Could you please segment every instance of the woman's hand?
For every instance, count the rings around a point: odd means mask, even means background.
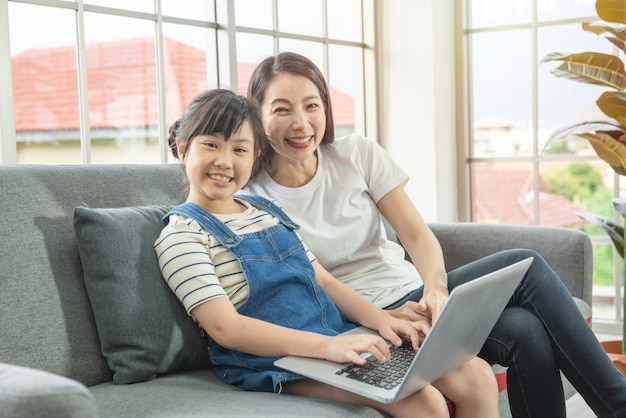
[[[449,295],[447,289],[444,291],[427,291],[426,288],[424,294],[420,302],[408,301],[403,305],[397,308],[387,311],[393,316],[397,318],[415,322],[426,322],[430,325],[437,318],[443,307]]]
[[[427,335],[430,329],[430,323],[427,317],[421,316],[414,321],[409,321],[397,318],[387,311],[383,311],[384,314],[379,321],[377,329],[382,336],[396,346],[400,346],[403,339],[410,339],[415,350],[419,349],[419,337]]]
[[[396,318],[414,322],[423,322],[431,326],[431,316],[425,304],[412,301],[407,301],[405,304],[397,308],[386,311]]]
[[[447,288],[440,290],[434,291],[430,291],[426,285],[424,289],[424,294],[420,302],[417,304],[416,309],[419,312],[430,317],[432,321],[436,320],[440,313],[449,295]]]

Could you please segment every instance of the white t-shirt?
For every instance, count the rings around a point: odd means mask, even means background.
[[[315,255],[320,263],[334,276],[380,307],[388,306],[422,285],[422,281],[413,265],[404,259],[404,250],[397,244],[388,240],[376,203],[395,187],[406,184],[408,176],[377,143],[359,135],[352,134],[336,140],[332,144],[320,146],[318,150],[318,169],[313,179],[306,185],[295,188],[285,187],[277,183],[265,172],[261,172],[244,191],[275,199],[285,211],[301,228],[298,232],[307,246]]]

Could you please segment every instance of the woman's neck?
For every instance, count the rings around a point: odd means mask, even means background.
[[[318,163],[317,150],[311,157],[303,161],[299,161],[289,160],[278,156],[273,170],[269,173],[273,180],[285,187],[300,187],[309,183],[313,178],[317,171]]]

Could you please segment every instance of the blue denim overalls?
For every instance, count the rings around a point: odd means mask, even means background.
[[[336,306],[314,279],[314,271],[300,240],[294,232],[299,228],[281,209],[268,200],[258,196],[240,195],[237,197],[278,218],[280,224],[261,231],[239,235],[229,229],[225,224],[196,204],[187,202],[172,209],[164,218],[164,222],[168,221],[170,213],[181,214],[195,220],[236,257],[247,280],[249,295],[237,311],[241,314],[286,327],[329,335],[335,335],[355,327],[339,311]],[[301,375],[285,371],[273,365],[276,358],[262,357],[223,348],[207,335],[209,342],[209,359],[215,373],[226,383],[235,385],[245,390],[281,392],[284,382],[304,379]]]

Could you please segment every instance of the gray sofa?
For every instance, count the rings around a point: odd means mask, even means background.
[[[3,293],[0,333],[0,409],[2,417],[109,417],[242,416],[381,417],[378,412],[369,408],[266,393],[244,392],[221,383],[209,369],[203,339],[164,283],[155,275],[150,254],[160,214],[167,209],[159,205],[172,205],[184,201],[184,184],[180,168],[174,165],[90,165],[84,166],[0,165],[0,181],[2,196],[0,200],[2,252],[0,259],[0,287]],[[573,295],[590,304],[592,256],[590,241],[584,233],[555,228],[468,224],[432,224],[433,230],[442,242],[449,269],[503,248],[528,247],[539,251],[561,276]],[[96,208],[143,207],[137,210]],[[502,416],[508,415],[505,401],[502,406]]]

